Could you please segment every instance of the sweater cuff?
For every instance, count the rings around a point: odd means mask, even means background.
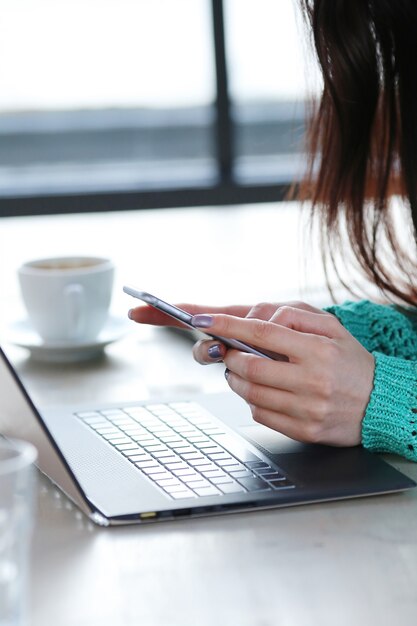
[[[417,462],[417,366],[415,362],[401,359],[374,352],[375,363],[374,385],[362,424],[362,443],[364,447],[372,451],[395,453]]]

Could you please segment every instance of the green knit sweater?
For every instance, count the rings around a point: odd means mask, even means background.
[[[362,424],[362,445],[372,451],[396,453],[417,462],[417,310],[400,310],[393,305],[380,305],[364,300],[359,302],[349,302],[324,309],[336,316],[348,331],[375,357],[375,368],[373,388]]]

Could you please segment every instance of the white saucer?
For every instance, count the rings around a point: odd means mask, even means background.
[[[73,343],[46,343],[37,333],[33,328],[28,320],[21,320],[12,324],[10,328],[9,341],[15,345],[29,350],[31,357],[38,361],[57,363],[71,363],[79,361],[83,361],[95,358],[101,354],[106,346],[122,338],[129,331],[129,320],[120,317],[110,316],[106,324],[96,339],[87,342]]]

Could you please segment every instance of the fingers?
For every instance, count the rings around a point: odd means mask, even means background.
[[[276,303],[258,303],[252,307],[246,316],[248,318],[252,318],[265,320],[269,320],[271,316],[275,313],[276,310],[280,305]]]
[[[129,310],[128,317],[132,320],[138,323],[147,324],[169,326],[183,327],[184,325],[180,322],[160,311],[148,305],[143,305]]]
[[[223,360],[226,353],[226,347],[217,340],[199,340],[193,347],[193,355],[195,360],[202,365],[206,365],[212,363],[220,362]]]
[[[244,319],[226,315],[219,315],[201,314],[194,317],[192,322],[195,327],[217,335],[229,338],[235,338],[259,348],[293,357],[296,359],[301,358],[305,350],[306,336],[302,336],[304,341],[300,341],[300,333],[288,328],[262,320],[244,318]]]
[[[319,314],[325,314],[325,312],[304,302],[296,301],[288,301],[290,302],[278,303],[261,302],[255,305],[251,308],[246,317],[265,320],[269,320],[280,309],[286,307],[308,311]]]
[[[181,327],[184,325],[176,320],[151,306],[146,305],[130,309],[128,314],[130,319],[136,322],[145,324],[177,326]],[[245,317],[251,307],[247,305],[238,305],[222,307],[217,307],[198,305],[187,303],[175,306],[177,306],[193,315],[201,313],[223,313],[239,317]]]
[[[299,309],[289,306],[282,306],[270,317],[270,322],[282,325],[288,328],[302,332],[326,336],[330,338],[335,338],[344,335],[343,327],[336,317],[323,311],[316,312],[315,310]]]
[[[229,371],[227,377],[227,381],[231,389],[238,395],[247,402],[251,409],[252,416],[255,421],[294,439],[301,441],[313,443],[324,442],[323,439],[326,435],[326,423],[320,418],[319,411],[311,410],[311,400],[308,396],[298,395],[288,391],[252,383]]]
[[[236,350],[228,350],[222,359],[229,370],[243,379],[249,382],[289,391],[297,391],[300,387],[300,378],[297,366],[291,363],[266,359],[260,358],[252,354],[240,352]]]
[[[262,349],[286,355],[295,359],[300,359],[317,339],[317,335],[333,338],[345,335],[345,330],[335,317],[331,315],[323,315],[301,310],[291,309],[291,316],[290,327],[276,323],[258,319],[242,318],[226,315],[201,314],[194,317],[192,322],[195,327],[220,336],[238,339]]]

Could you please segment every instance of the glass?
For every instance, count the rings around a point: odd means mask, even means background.
[[[305,102],[321,90],[321,81],[316,61],[312,54],[309,39],[299,6],[298,0],[224,0],[227,53],[233,119],[235,123],[236,177],[240,182],[289,182],[298,173],[303,161],[305,126]]]
[[[30,546],[34,514],[34,486],[35,474],[33,465],[37,456],[36,450],[32,445],[22,441],[14,440],[7,441],[2,439],[0,443],[0,626],[28,626],[28,601]]]

